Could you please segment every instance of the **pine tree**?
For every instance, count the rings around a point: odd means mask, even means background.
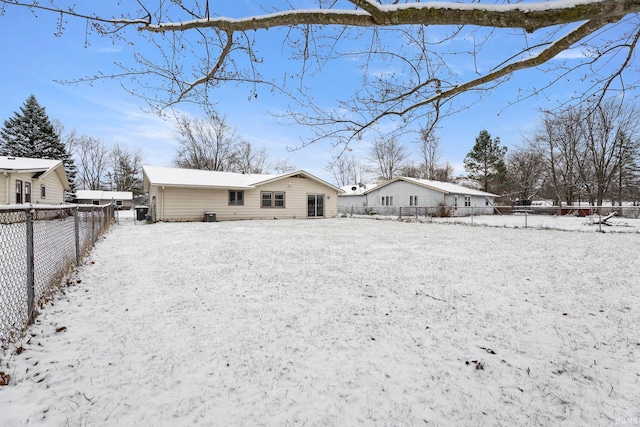
[[[464,160],[464,168],[468,172],[471,179],[478,181],[481,185],[483,191],[496,193],[502,190],[506,177],[506,168],[504,160],[507,148],[500,145],[500,141],[499,137],[492,139],[490,134],[486,130],[482,130],[476,140],[475,144],[471,151],[467,154]]]
[[[73,198],[75,193],[75,181],[76,169],[75,164],[60,136],[47,115],[44,107],[40,106],[35,96],[30,95],[18,112],[14,112],[14,116],[4,121],[4,125],[0,132],[0,155],[7,156],[46,159],[62,160],[64,165],[71,190],[67,195],[67,199]]]

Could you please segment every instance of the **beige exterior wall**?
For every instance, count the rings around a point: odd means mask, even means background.
[[[33,186],[34,196],[32,199],[32,203],[52,204],[59,204],[64,203],[64,188],[58,177],[55,173],[50,173],[42,180],[34,180]],[[46,198],[41,198],[41,187],[43,184],[46,188]]]
[[[10,204],[9,201],[8,196],[8,192],[7,185],[8,187],[10,181],[8,173],[2,172],[0,172],[0,204],[4,204],[5,205]]]
[[[33,177],[32,173],[23,174],[17,173],[10,173],[6,175],[0,172],[0,202],[3,204],[16,204],[16,180],[22,181],[23,203],[25,202],[25,183],[31,183],[31,204],[60,204],[64,202],[64,191],[63,186],[56,173],[53,172],[48,174],[45,178],[41,180]],[[46,198],[41,198],[41,187],[43,184],[46,188]]]
[[[215,212],[217,220],[264,219],[307,218],[307,194],[324,194],[324,218],[337,216],[337,191],[312,179],[302,178],[283,178],[281,180],[252,189],[244,189],[244,206],[228,206],[229,190],[225,189],[164,187],[151,186],[149,193],[150,204],[155,210],[155,221],[203,221],[205,212]],[[261,208],[261,191],[277,191],[285,193],[285,208]]]

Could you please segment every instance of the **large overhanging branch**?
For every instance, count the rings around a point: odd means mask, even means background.
[[[0,0],[2,4],[10,6],[19,6],[67,15],[115,25],[136,25],[140,31],[160,32],[185,31],[192,29],[214,28],[232,32],[304,25],[342,25],[360,27],[373,27],[411,25],[471,25],[496,28],[520,28],[530,32],[541,28],[593,19],[609,19],[616,20],[628,14],[640,12],[640,0],[585,0],[574,2],[547,2],[521,3],[489,6],[477,3],[432,2],[382,5],[370,0],[347,0],[356,6],[356,10],[338,9],[312,9],[290,10],[238,19],[225,17],[207,17],[181,22],[165,22],[153,23],[151,15],[140,0],[138,2],[145,16],[138,18],[120,18],[106,17],[79,12],[75,6],[64,9],[58,7],[44,5],[37,1],[25,2],[18,0]]]
[[[155,32],[182,31],[197,28],[216,28],[226,31],[239,31],[256,30],[297,25],[339,25],[369,27],[411,25],[472,25],[496,28],[520,28],[530,32],[550,26],[592,19],[603,19],[616,20],[630,13],[640,12],[640,0],[612,0],[600,1],[586,0],[576,3],[554,2],[524,3],[488,6],[480,4],[468,4],[444,2],[411,3],[390,6],[380,5],[367,0],[348,0],[361,9],[355,10],[325,9],[293,10],[240,19],[233,19],[224,17],[199,19],[191,21],[142,25],[138,30]]]

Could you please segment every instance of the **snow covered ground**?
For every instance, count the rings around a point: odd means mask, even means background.
[[[640,423],[640,237],[637,224],[603,227],[604,233],[577,217],[569,228],[583,232],[562,232],[529,222],[529,228],[481,227],[448,224],[355,219],[254,221],[147,225],[123,218],[96,247],[55,302],[44,309],[15,354],[2,356],[0,370],[11,375],[10,384],[0,388],[0,425],[110,425],[165,426],[186,425],[417,425],[616,425]]]

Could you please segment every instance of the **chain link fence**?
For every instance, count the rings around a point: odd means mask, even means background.
[[[520,206],[503,206],[499,205],[481,206],[455,206],[443,205],[427,207],[423,206],[379,206],[375,207],[359,206],[348,206],[338,205],[339,214],[348,215],[374,215],[402,217],[459,217],[496,214],[501,215],[526,214],[537,215],[558,215],[583,216],[608,215],[613,213],[617,216],[627,218],[640,218],[640,206]]]
[[[25,328],[33,319],[37,307],[45,302],[47,298],[61,283],[71,269],[78,265],[104,231],[111,225],[114,218],[114,208],[110,205],[62,205],[47,207],[32,206],[26,207],[0,207],[0,347],[6,348],[8,344],[21,336]]]

